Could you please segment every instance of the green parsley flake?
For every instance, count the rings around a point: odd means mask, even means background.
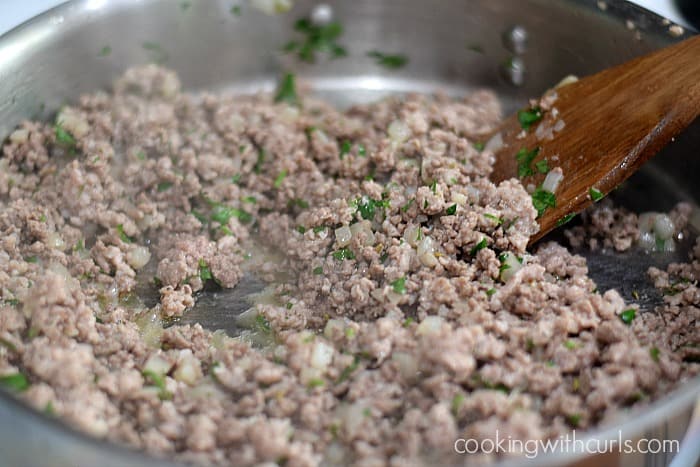
[[[466,399],[465,395],[460,393],[457,393],[453,398],[451,404],[451,409],[452,413],[456,416],[464,403]]]
[[[28,263],[37,263],[38,261],[38,257],[36,256],[28,256],[30,257],[26,257],[25,260]]]
[[[205,282],[214,278],[209,267],[205,261],[203,260],[205,259],[200,259],[198,263],[199,269],[199,275],[202,282]]]
[[[499,225],[503,224],[504,220],[503,218],[489,213],[484,213],[484,217],[493,221],[497,224],[495,225]]]
[[[162,182],[157,185],[157,190],[158,192],[162,192],[166,191],[172,187],[173,186],[173,182],[169,182],[165,181],[167,182]]]
[[[151,61],[157,64],[162,64],[168,61],[169,57],[168,53],[156,42],[147,41],[142,43],[143,49],[149,52],[150,58]]]
[[[405,282],[406,284],[406,279],[405,277],[401,277],[390,283],[392,287],[394,292],[398,294],[404,294],[406,293],[406,289]]]
[[[566,418],[568,423],[573,426],[579,426],[581,419],[582,418],[580,414],[571,414],[573,415],[568,415]]]
[[[310,63],[315,62],[317,53],[325,52],[333,59],[343,57],[347,55],[346,49],[337,42],[338,38],[342,35],[343,29],[341,24],[337,22],[333,22],[323,25],[315,25],[308,18],[303,18],[296,21],[294,27],[295,31],[305,36],[303,41],[289,41],[283,48],[284,53],[296,53],[300,60]]]
[[[567,349],[572,350],[576,348],[577,346],[576,342],[572,340],[566,340],[564,343],[564,345]]]
[[[366,149],[364,145],[360,144],[357,145],[358,149],[358,156],[362,157],[366,157]]]
[[[552,193],[543,189],[539,186],[532,194],[532,199],[533,207],[538,211],[538,217],[541,217],[544,212],[549,208],[553,208],[556,207],[556,196]]]
[[[437,181],[435,180],[433,180],[430,185],[430,190],[434,193],[432,194],[437,194]]]
[[[271,326],[269,322],[264,315],[260,314],[258,314],[255,319],[255,328],[259,331],[263,333],[267,334],[271,333],[272,329]]]
[[[123,242],[128,243],[133,243],[134,240],[125,233],[123,226],[123,224],[120,224],[116,226],[116,227],[119,237]]]
[[[349,140],[345,140],[341,143],[340,150],[340,159],[343,159],[345,155],[346,155],[350,152],[352,145],[352,144]]]
[[[354,201],[357,206],[357,212],[359,212],[362,218],[366,220],[373,220],[376,212],[377,208],[384,209],[389,207],[389,200],[375,200],[366,196],[363,196]]]
[[[17,372],[18,373],[7,374],[0,377],[0,386],[4,388],[13,392],[20,392],[24,391],[29,388],[30,384],[28,380],[24,374]]]
[[[406,212],[414,202],[416,198],[412,198],[409,200],[400,208],[402,212]]]
[[[538,172],[542,174],[547,174],[549,171],[548,162],[546,158],[535,163],[535,166]]]
[[[295,75],[291,73],[286,73],[283,77],[279,86],[277,92],[275,96],[275,102],[285,102],[291,105],[299,105],[298,97],[296,92],[295,79]]]
[[[259,175],[262,171],[262,167],[265,161],[266,157],[266,152],[263,148],[258,151],[258,156],[254,168],[254,172]]]
[[[336,384],[339,384],[347,380],[357,369],[359,367],[360,359],[358,356],[355,356],[354,360],[351,364],[344,368],[336,381]],[[353,328],[348,328],[349,331]],[[346,333],[347,335],[347,330]]]
[[[241,14],[241,7],[238,5],[233,5],[230,10],[230,14],[234,15],[235,16],[240,16]]]
[[[326,230],[326,226],[317,226],[313,228],[313,232],[315,233],[319,233],[325,230]]]
[[[630,325],[635,318],[636,316],[636,311],[634,308],[630,308],[625,310],[620,314],[620,318],[625,324]]]
[[[55,132],[55,136],[56,140],[60,145],[72,150],[76,146],[76,141],[74,137],[58,123],[56,123],[54,128]]]
[[[355,255],[353,251],[347,248],[343,248],[341,249],[333,252],[332,254],[333,258],[339,261],[355,259]]]
[[[322,266],[318,266],[313,269],[313,274],[316,275],[322,275],[324,271]]]
[[[143,370],[142,375],[150,381],[159,391],[158,395],[161,400],[168,400],[172,399],[173,395],[166,389],[165,376],[157,373],[151,370]]]
[[[304,226],[300,225],[296,227],[297,232],[301,233],[299,234],[304,234],[306,232],[306,228]]]
[[[457,206],[458,205],[454,204],[450,206],[445,211],[447,215],[455,215],[457,210]]]
[[[282,185],[283,182],[287,175],[287,170],[283,169],[278,175],[275,179],[273,184],[274,188],[279,189]]]
[[[224,205],[220,203],[213,203],[213,208],[210,215],[211,220],[219,223],[222,225],[226,225],[232,217],[238,218],[241,223],[250,223],[253,218],[251,214],[241,209]]]
[[[479,251],[483,249],[487,246],[487,240],[484,236],[474,247],[472,247],[470,251],[470,255],[473,256]]]
[[[650,350],[650,355],[652,359],[656,362],[659,362],[660,358],[660,350],[656,347],[651,347]]]
[[[258,199],[253,196],[246,196],[242,198],[242,200],[243,202],[251,204],[256,204]]]
[[[600,200],[604,197],[603,193],[594,187],[589,188],[589,194],[594,203]]]
[[[497,292],[495,288],[491,288],[486,291],[487,296],[490,297]]]
[[[531,165],[535,157],[539,154],[540,149],[541,148],[537,147],[530,151],[525,148],[521,148],[516,155],[516,159],[518,164],[518,177],[521,178],[528,176],[535,175]]]
[[[310,390],[311,389],[319,387],[323,387],[325,385],[325,381],[323,379],[319,378],[313,378],[308,381],[307,386]]]
[[[558,220],[556,224],[557,227],[564,225],[571,221],[576,215],[576,213],[570,213]]]
[[[518,120],[521,126],[524,130],[528,131],[532,125],[542,119],[543,114],[541,107],[534,107],[529,109],[520,109],[517,113]]]
[[[376,64],[384,67],[390,69],[396,69],[400,68],[404,66],[408,63],[409,59],[405,55],[399,54],[386,54],[376,50],[371,51],[367,52],[367,56],[375,59]]]
[[[483,142],[475,142],[474,141],[473,146],[476,150],[480,152],[484,150],[485,146],[485,143]]]
[[[110,55],[112,51],[112,48],[108,45],[104,45],[106,46],[103,46],[98,54],[99,57],[106,57]]]

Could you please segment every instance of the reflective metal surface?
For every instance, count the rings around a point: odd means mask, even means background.
[[[320,95],[340,105],[370,100],[390,92],[447,90],[455,94],[481,87],[495,88],[503,98],[505,112],[510,112],[569,74],[584,75],[618,63],[677,40],[661,18],[623,1],[608,1],[603,11],[595,0],[437,0],[364,0],[327,2],[346,29],[340,41],[349,50],[348,58],[303,65],[280,53],[280,48],[292,37],[293,20],[311,13],[316,1],[297,1],[292,11],[270,17],[241,3],[241,15],[231,14],[231,6],[239,0],[194,0],[186,10],[173,0],[81,0],[62,5],[0,38],[0,136],[6,135],[21,119],[35,117],[50,118],[57,108],[82,93],[105,87],[129,65],[156,60],[178,71],[187,89],[225,89],[242,92],[271,88],[282,70],[293,70]],[[151,466],[170,465],[79,434],[0,393],[0,464],[15,466]],[[632,193],[639,193],[629,202],[645,209],[668,209],[678,199],[700,199],[696,174],[700,173],[700,121],[696,123],[630,182]],[[587,435],[603,439],[646,437],[681,439],[700,389],[700,380],[695,379],[650,406],[621,415],[619,420]],[[407,67],[393,72],[376,66],[365,52],[375,49],[404,53],[411,59]],[[585,456],[583,452],[512,461],[509,465],[566,465]],[[619,454],[619,466],[666,465],[672,456],[644,457]],[[618,275],[601,265],[600,276],[619,281]],[[596,270],[596,259],[591,259],[591,269]]]

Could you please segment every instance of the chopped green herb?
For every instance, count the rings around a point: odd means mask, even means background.
[[[625,324],[630,325],[635,318],[636,316],[636,311],[634,308],[630,308],[625,310],[620,314],[620,318]]]
[[[497,292],[495,288],[491,288],[486,291],[487,296],[490,297]]]
[[[568,423],[573,426],[579,426],[581,419],[582,418],[580,414],[573,414],[566,417]]]
[[[254,172],[259,175],[262,171],[262,167],[265,161],[266,157],[266,151],[263,149],[259,149],[257,158],[256,163],[254,167]]]
[[[51,400],[45,406],[43,411],[44,413],[45,414],[49,416],[53,416],[57,413],[55,413],[55,409]]]
[[[389,254],[385,252],[380,256],[379,260],[381,263],[385,263],[389,256]]]
[[[430,190],[434,193],[432,194],[437,194],[437,181],[435,180],[433,180],[430,185]]]
[[[308,202],[304,200],[299,198],[295,198],[288,201],[288,208],[297,207],[302,209],[306,209],[310,207]]]
[[[306,228],[304,226],[300,225],[295,229],[301,234],[304,234],[306,232]]]
[[[76,141],[72,134],[63,128],[60,123],[56,123],[54,128],[55,132],[55,136],[57,143],[65,147],[73,150],[76,144]]]
[[[326,230],[326,226],[317,226],[313,228],[313,232],[315,233],[319,233],[325,230]]]
[[[26,262],[31,263],[37,263],[38,261],[38,257],[36,256],[31,256],[24,258]]]
[[[423,204],[423,208],[424,210],[428,208],[429,204],[428,200],[426,199],[425,199]]]
[[[604,197],[603,193],[597,189],[593,187],[592,186],[589,190],[589,194],[594,203],[600,200]]]
[[[257,330],[262,332],[268,334],[270,333],[272,329],[270,324],[269,322],[264,315],[260,314],[258,314],[255,319],[255,326]]]
[[[373,220],[376,212],[377,208],[382,209],[389,207],[389,200],[386,199],[382,200],[375,200],[366,196],[363,196],[354,201],[357,206],[357,212],[359,212],[362,218],[366,220]]]
[[[576,213],[570,213],[558,220],[556,224],[557,227],[564,225],[571,221],[576,215]]]
[[[332,22],[325,25],[316,25],[306,18],[302,18],[295,22],[294,29],[299,33],[305,36],[302,42],[294,41],[290,41],[282,48],[285,53],[296,52],[300,60],[311,63],[315,62],[316,58],[316,53],[326,53],[333,59],[343,57],[347,55],[346,49],[336,41],[342,35],[343,29],[340,23],[336,22]]]
[[[256,204],[257,202],[257,198],[253,196],[246,196],[242,198],[242,200],[243,202],[251,204]]]
[[[340,150],[340,159],[343,159],[345,155],[346,155],[350,152],[352,145],[352,144],[349,140],[345,140],[341,143]]]
[[[207,222],[207,218],[202,214],[195,210],[192,210],[191,213],[201,224],[206,224]]]
[[[357,356],[355,356],[353,363],[345,367],[337,379],[335,384],[339,384],[349,379],[353,372],[355,372],[359,366],[360,358]],[[351,327],[347,329],[352,329]]]
[[[230,10],[230,14],[234,15],[235,16],[240,16],[241,14],[241,7],[238,5],[233,5]]]
[[[408,63],[409,59],[405,55],[399,54],[386,54],[376,50],[367,52],[367,56],[375,59],[376,64],[384,67],[390,69],[396,69],[400,68],[404,66]]]
[[[322,266],[318,266],[313,269],[313,274],[318,275],[322,275],[324,271]]]
[[[103,46],[98,54],[99,57],[105,57],[110,55],[112,51],[112,48],[108,45],[104,45],[106,46]]]
[[[408,317],[402,322],[403,327],[407,327],[409,326],[415,321],[414,318],[410,317]]]
[[[287,170],[283,169],[278,175],[275,179],[273,184],[274,188],[279,189],[282,185],[283,182],[287,175]]]
[[[228,224],[229,220],[233,217],[237,218],[240,222],[245,223],[251,222],[253,218],[251,214],[244,210],[224,205],[219,203],[215,203],[210,216],[212,221],[214,221],[224,225]]]
[[[414,202],[416,198],[412,198],[409,200],[400,208],[402,212],[406,212]]]
[[[539,187],[532,193],[532,199],[533,207],[538,211],[538,217],[542,216],[546,209],[556,207],[556,198],[554,194]]]
[[[151,61],[157,64],[162,64],[168,61],[169,57],[168,53],[156,42],[147,41],[142,43],[142,47],[149,52]]]
[[[333,252],[332,254],[333,258],[339,261],[355,259],[355,255],[353,251],[347,248],[343,248],[341,249]]]
[[[159,391],[158,397],[162,400],[168,400],[172,399],[173,395],[166,389],[165,376],[157,373],[151,370],[143,370],[142,375],[150,381]]]
[[[169,182],[165,181],[167,182],[162,182],[157,185],[157,190],[158,192],[162,192],[166,191],[172,187],[173,186],[173,182]]]
[[[516,158],[518,166],[518,177],[521,178],[528,176],[535,175],[531,165],[535,157],[539,154],[540,149],[541,148],[537,147],[530,151],[525,148],[521,148],[516,155]]]
[[[456,416],[464,403],[466,399],[465,395],[460,393],[458,393],[453,397],[451,405],[451,409],[452,413]]]
[[[535,163],[536,170],[540,173],[545,174],[549,172],[549,168],[547,159],[545,158]]]
[[[651,348],[650,349],[650,355],[652,359],[656,362],[659,362],[660,358],[660,351],[657,347],[653,347]]]
[[[504,220],[503,218],[489,213],[484,213],[484,217],[493,221],[497,224],[495,225],[499,225],[503,224]]]
[[[242,176],[241,174],[236,174],[232,176],[232,183],[235,184],[239,184],[241,180]]]
[[[518,121],[523,129],[527,131],[533,124],[542,119],[542,109],[539,107],[535,107],[528,109],[522,109],[517,112]]]
[[[446,209],[446,214],[449,215],[455,215],[457,210],[457,205],[455,204],[453,204]]]
[[[358,149],[358,156],[362,157],[366,157],[366,149],[364,145],[360,144],[357,145]]]
[[[125,233],[123,226],[123,224],[116,225],[116,229],[120,239],[124,242],[127,243],[133,243],[134,240]]]
[[[291,309],[293,307],[293,303],[291,302],[287,302],[286,304],[286,308],[289,309]]]
[[[24,374],[18,372],[1,376],[0,377],[0,386],[8,390],[15,392],[20,392],[24,391],[29,388],[30,384],[28,380]]]
[[[483,142],[475,142],[474,141],[473,146],[477,151],[483,151],[485,147],[485,143]]]
[[[209,267],[204,259],[200,259],[198,263],[199,269],[199,275],[202,282],[205,282],[214,278]]]
[[[394,292],[400,294],[404,294],[406,293],[406,289],[405,282],[406,284],[406,279],[405,277],[401,277],[390,283]]]
[[[487,240],[484,236],[474,247],[472,247],[470,251],[470,255],[473,256],[479,251],[483,249],[487,246]]]
[[[349,327],[345,329],[344,333],[347,339],[353,339],[356,335],[356,331],[354,328],[350,327]]]
[[[564,343],[564,345],[567,349],[572,350],[576,348],[577,346],[576,342],[572,340],[566,340]]]
[[[76,243],[73,248],[73,252],[74,251],[80,252],[85,251],[85,246],[84,239],[80,238]]]
[[[482,54],[484,53],[484,51],[483,47],[479,44],[467,44],[466,46],[467,50],[477,53]]]
[[[139,151],[134,155],[140,160],[144,160],[146,159],[146,155],[144,151]]]
[[[578,377],[574,377],[572,383],[572,389],[575,393],[576,392],[580,389],[580,380]]]
[[[275,102],[285,102],[291,105],[297,105],[299,103],[295,85],[295,75],[291,73],[286,73],[282,79],[275,96]]]
[[[311,389],[324,386],[325,385],[325,381],[323,379],[319,378],[313,378],[308,381],[307,386],[307,387]]]

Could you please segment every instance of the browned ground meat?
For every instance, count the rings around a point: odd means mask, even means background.
[[[198,464],[242,465],[284,461],[288,467],[328,464],[402,465],[495,460],[488,455],[455,456],[452,446],[457,437],[494,438],[496,429],[521,439],[542,439],[593,426],[633,405],[647,403],[698,372],[700,243],[687,263],[650,274],[666,293],[665,305],[625,323],[620,315],[630,308],[616,291],[598,292],[583,258],[552,242],[527,252],[528,239],[538,228],[530,196],[517,179],[495,185],[488,180],[494,155],[474,144],[501,118],[495,95],[481,91],[461,100],[411,95],[340,111],[306,96],[300,108],[274,102],[268,94],[249,97],[182,94],[176,75],[151,65],[127,71],[110,94],[97,92],[60,111],[57,125],[25,121],[6,142],[0,166],[0,374],[5,382],[26,379],[30,386],[19,393],[24,400],[93,435],[167,457]],[[203,287],[234,287],[245,274],[256,274],[272,283],[245,317],[251,330],[236,338],[177,323],[163,330],[161,320],[187,314]],[[583,226],[568,233],[572,243],[628,249],[639,235],[636,216],[605,205],[586,215]],[[147,294],[161,297],[154,308],[145,304]]]

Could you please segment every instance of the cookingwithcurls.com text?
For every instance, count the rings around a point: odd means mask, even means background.
[[[526,440],[514,438],[510,435],[504,436],[497,430],[494,438],[479,439],[461,438],[454,441],[454,451],[459,454],[518,454],[530,458],[549,453],[572,453],[599,454],[615,452],[626,454],[638,453],[643,454],[678,453],[681,443],[677,440],[658,439],[656,438],[624,439],[620,431],[618,437],[610,439],[584,438],[577,438],[575,430],[559,437],[545,440],[537,439]]]

